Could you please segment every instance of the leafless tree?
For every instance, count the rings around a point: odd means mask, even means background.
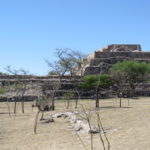
[[[4,83],[0,85],[0,96],[6,96],[7,101],[6,102],[7,107],[9,115],[10,116],[11,115],[10,111],[9,102],[9,97],[5,95],[8,93],[9,89],[9,84],[10,82],[9,81],[5,81],[5,83],[3,82]]]
[[[82,64],[83,61],[82,60],[84,55],[81,52],[72,50],[67,48],[65,49],[61,49],[57,48],[55,52],[55,55],[57,59],[55,62],[51,62],[48,60],[46,60],[46,64],[47,62],[49,69],[50,67],[51,73],[49,74],[56,74],[55,77],[57,76],[57,84],[52,81],[49,83],[50,91],[51,89],[52,101],[52,105],[53,105],[56,94],[56,91],[61,88],[63,77],[67,75],[71,76],[74,75],[74,72],[73,72],[76,67],[78,67],[82,68],[83,65]],[[68,77],[68,79],[66,80],[72,79]],[[76,102],[76,108],[77,106],[77,100]]]
[[[78,103],[81,98],[81,95],[82,91],[80,87],[80,83],[81,81],[79,79],[77,82],[76,80],[73,84],[74,88],[74,92],[76,93],[75,105],[75,109],[79,108],[78,107]]]
[[[93,131],[91,129],[91,124],[89,115],[87,114],[85,109],[83,105],[81,105],[82,107],[83,112],[85,115],[85,117],[89,125],[90,131]],[[94,133],[90,132],[90,134],[91,140],[90,138],[91,142],[91,150],[93,150],[93,134]]]
[[[36,134],[37,129],[37,125],[38,117],[41,111],[42,115],[40,120],[43,120],[44,112],[47,111],[51,110],[50,102],[49,101],[47,95],[41,95],[43,96],[39,96],[36,102],[36,106],[38,109],[38,111],[35,118],[34,125],[34,133]]]
[[[70,56],[68,52],[70,50],[68,49],[56,49],[55,54],[55,55],[57,59],[55,62],[51,62],[48,60],[46,60],[46,62],[52,71],[57,73],[59,76],[63,76],[67,73],[71,74],[71,71],[73,70],[71,70],[74,65],[73,60],[72,62],[72,57]]]
[[[38,118],[40,111],[39,109],[38,112],[37,112],[34,124],[34,132],[36,135],[37,131],[37,124]]]
[[[13,89],[11,88],[12,91],[15,92],[16,96],[14,98],[14,112],[16,115],[17,100],[21,100],[22,112],[23,113],[25,112],[24,107],[24,101],[25,101],[24,97],[26,90],[27,92],[28,86],[27,87],[28,83],[25,79],[26,75],[29,75],[28,71],[27,71],[23,69],[16,70],[11,68],[12,67],[8,66],[5,69],[9,74],[14,75],[15,75],[16,79],[16,80],[13,85],[13,87],[12,85]]]
[[[73,66],[72,71],[73,71],[77,72],[75,71],[79,72],[76,74],[83,76],[84,66],[85,68],[84,64],[85,66],[83,58],[86,56],[81,52],[76,50],[71,50],[70,54],[69,55],[71,56],[72,60],[74,63],[74,68]]]
[[[83,54],[79,51],[74,50],[66,48],[67,49],[58,49],[60,48],[56,49],[55,54],[55,55],[57,59],[54,63],[49,62],[51,61],[46,60],[46,62],[48,65],[52,70],[54,72],[62,76],[66,74],[74,75],[73,74],[73,70],[77,67],[78,70],[82,70],[81,73],[82,76],[83,74],[83,59],[85,55]]]
[[[99,131],[99,135],[101,143],[102,141],[103,149],[105,150],[106,150],[106,149],[103,137],[102,136],[102,132],[103,132],[105,139],[107,143],[107,150],[110,150],[110,143],[104,130],[100,117],[100,116],[97,112],[96,116],[97,114],[97,120]]]
[[[107,136],[102,124],[102,122],[100,118],[100,116],[96,111],[97,121],[99,131],[98,135],[99,133],[99,137],[103,147],[103,150],[110,150],[110,143]],[[90,130],[92,131],[92,128],[90,118],[90,111],[88,114],[87,112],[83,105],[81,105],[83,112],[85,116],[85,118],[83,119],[87,120]],[[91,139],[90,137],[91,146],[91,150],[94,150],[93,139],[93,134],[94,133],[90,132],[90,135]],[[83,141],[81,140],[83,139],[79,140],[83,143],[83,147],[85,145]],[[106,147],[105,142],[106,140],[107,145]],[[103,132],[103,137],[102,135]]]
[[[43,95],[45,95],[45,97],[49,98],[51,103],[50,108],[52,110],[56,109],[55,108],[55,99],[57,90],[60,88],[60,79],[58,78],[59,79],[54,79],[49,82],[45,82],[42,86],[41,88],[42,88]]]

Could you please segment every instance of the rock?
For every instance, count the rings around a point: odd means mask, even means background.
[[[91,130],[88,131],[88,133],[99,133],[100,132],[95,126],[91,126]]]
[[[75,125],[74,123],[74,127],[75,131],[81,131],[79,130],[83,129],[80,123],[76,123]]]
[[[52,116],[55,118],[56,118],[65,117],[63,118],[67,117],[67,115],[63,113],[57,113]]]
[[[77,117],[73,114],[71,115],[70,115],[69,119],[70,123],[73,123],[71,124],[76,123]]]
[[[72,112],[65,112],[64,114],[68,117],[72,116],[74,113]]]
[[[74,114],[76,114],[76,115],[80,113],[77,111],[75,111]]]
[[[74,128],[75,131],[78,131],[83,130],[88,133],[98,133],[99,131],[96,127],[91,125],[91,130],[88,123],[83,121],[84,120],[78,119],[78,118],[75,113],[71,112],[67,112],[63,113],[57,113],[51,116],[58,118],[61,117],[69,119],[68,120]]]

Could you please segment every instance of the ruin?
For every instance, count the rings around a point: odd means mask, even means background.
[[[112,44],[100,49],[101,50],[97,50],[90,54],[85,58],[84,57],[83,62],[84,62],[82,68],[78,68],[79,69],[74,70],[74,74],[77,75],[81,75],[81,69],[83,70],[83,75],[101,74],[106,73],[107,73],[110,67],[118,62],[125,60],[132,60],[137,61],[150,62],[150,52],[143,52],[141,47],[139,44],[135,45],[117,44]]]
[[[97,50],[90,54],[85,57],[81,66],[78,66],[73,69],[73,75],[75,76],[71,76],[67,75],[62,78],[60,87],[57,91],[57,97],[62,97],[64,93],[69,91],[71,92],[75,91],[75,85],[80,82],[81,82],[81,77],[87,75],[100,74],[107,73],[110,67],[118,62],[125,60],[129,60],[140,61],[150,63],[150,52],[144,52],[139,44],[132,45],[120,44],[112,44],[100,49],[101,50]],[[41,94],[40,87],[42,85],[46,83],[50,83],[50,82],[58,80],[59,77],[55,75],[51,76],[25,76],[1,75],[0,78],[0,86],[2,86],[8,83],[9,82],[10,84],[16,82],[17,82],[18,79],[23,81],[28,82],[28,84],[32,85],[32,88],[26,91],[25,96],[27,100],[32,100],[36,97]],[[150,84],[146,82],[144,86],[139,86],[137,90],[140,96],[141,95],[150,95]],[[82,98],[91,98],[91,93],[87,91],[85,95],[83,93]],[[0,99],[0,100],[4,100],[7,95],[3,95]],[[48,89],[46,89],[50,92],[52,90]],[[10,97],[13,97],[12,93]]]

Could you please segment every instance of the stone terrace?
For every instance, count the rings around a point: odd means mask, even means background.
[[[139,45],[128,45],[122,44],[124,45],[115,44],[113,45],[109,45],[106,47],[94,52],[94,53],[88,55],[84,60],[85,64],[86,64],[84,68],[84,75],[99,74],[107,73],[109,69],[112,65],[117,63],[118,62],[125,60],[129,60],[140,61],[149,63],[150,61],[150,52],[142,52],[141,50],[141,46]]]

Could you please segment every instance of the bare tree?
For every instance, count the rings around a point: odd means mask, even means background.
[[[75,109],[79,108],[78,107],[78,103],[81,98],[82,88],[81,90],[80,85],[81,81],[79,79],[77,82],[76,80],[73,84],[74,88],[74,92],[76,93],[75,105]]]
[[[81,70],[81,73],[79,74],[83,75],[83,59],[85,55],[83,54],[79,51],[74,50],[66,48],[67,49],[57,49],[56,48],[55,55],[57,59],[58,60],[53,63],[49,62],[51,61],[46,60],[46,61],[48,65],[52,70],[54,72],[62,76],[66,74],[74,75],[73,74],[73,70],[77,68],[79,70]]]
[[[105,139],[107,143],[107,150],[110,150],[110,143],[106,134],[103,127],[100,117],[100,116],[97,112],[96,116],[97,114],[97,120],[99,131],[99,135],[101,143],[102,141],[103,149],[106,150],[105,143],[104,145],[104,140],[102,136],[101,132],[103,132]]]
[[[80,75],[83,76],[84,66],[85,68],[84,64],[85,66],[83,59],[85,56],[82,52],[74,50],[71,50],[70,54],[69,55],[71,56],[72,60],[74,63],[74,65],[72,69],[72,73],[76,75]]]
[[[7,92],[8,94],[9,88],[9,82],[6,81],[5,83],[0,86],[0,96],[6,96]],[[9,103],[9,99],[7,95],[6,99],[7,99],[6,103],[9,115],[10,116],[11,115],[10,110]]]
[[[73,75],[73,71],[75,67],[80,66],[81,69],[82,65],[82,62],[83,54],[80,53],[82,52],[72,50],[67,48],[65,49],[56,49],[55,54],[55,55],[57,59],[55,62],[51,62],[48,60],[46,60],[46,64],[47,63],[49,68],[51,69],[51,73],[50,74],[54,75],[55,73],[55,78],[57,75],[57,84],[52,81],[51,82],[50,84],[49,82],[50,90],[52,91],[54,92],[51,92],[53,98],[52,102],[54,102],[54,99],[56,95],[56,91],[61,88],[62,83],[63,79],[64,76],[67,75],[71,76]],[[66,80],[72,79],[68,77],[68,79]],[[77,106],[77,102],[76,100],[76,104]]]
[[[37,129],[37,125],[38,117],[41,111],[42,115],[40,120],[43,120],[44,112],[47,111],[51,110],[51,108],[50,103],[46,94],[45,96],[43,92],[43,95],[38,97],[37,101],[36,102],[36,106],[38,109],[38,111],[35,118],[34,125],[34,133],[36,134]]]
[[[71,74],[73,66],[74,66],[74,60],[73,62],[72,57],[69,52],[71,50],[67,49],[57,49],[56,48],[55,55],[57,59],[57,61],[53,62],[53,63],[47,60],[46,61],[46,62],[50,68],[51,68],[53,72],[57,73],[59,76],[63,76],[67,73]]]
[[[87,114],[85,109],[83,105],[81,105],[82,107],[83,112],[85,115],[85,119],[87,120],[90,130],[91,131],[92,131],[91,126],[90,118],[88,114]],[[90,132],[90,136],[91,140],[90,138],[91,142],[91,150],[95,149],[93,147],[93,134],[94,133]]]
[[[63,95],[66,100],[67,98],[67,109],[69,109],[70,105],[70,99],[71,101],[72,97],[73,99],[75,94],[71,92],[66,92],[68,93],[64,93],[64,95]]]
[[[97,122],[99,131],[99,137],[103,147],[103,150],[110,150],[110,143],[108,138],[103,127],[102,122],[100,118],[100,116],[97,112],[96,114],[97,118]],[[85,118],[84,118],[88,123],[90,130],[91,131],[92,131],[92,127],[90,119],[90,113],[91,112],[87,113],[83,105],[81,105],[83,112],[85,116]],[[90,132],[90,135],[91,139],[90,137],[91,146],[91,150],[94,150],[93,139],[93,134],[94,133]],[[80,141],[85,145],[81,139]],[[105,142],[106,140],[107,145],[106,147]],[[103,137],[102,135],[103,132]]]
[[[37,124],[38,118],[40,111],[39,109],[38,112],[37,112],[34,124],[34,132],[36,135],[37,131]]]
[[[51,110],[55,110],[55,99],[57,90],[60,88],[60,79],[58,78],[59,79],[54,79],[49,82],[45,82],[42,86],[41,88],[42,88],[43,95],[45,95],[45,97],[49,98],[51,100],[50,109]]]
[[[25,101],[24,97],[26,90],[27,92],[28,87],[28,83],[25,79],[26,76],[30,74],[27,73],[29,72],[23,69],[16,70],[11,68],[12,67],[8,66],[5,69],[9,74],[14,75],[15,75],[16,80],[11,88],[12,91],[15,92],[16,96],[14,98],[14,112],[16,115],[17,100],[21,101],[19,100],[21,100],[22,112],[23,114],[25,110],[24,109],[24,101]]]

